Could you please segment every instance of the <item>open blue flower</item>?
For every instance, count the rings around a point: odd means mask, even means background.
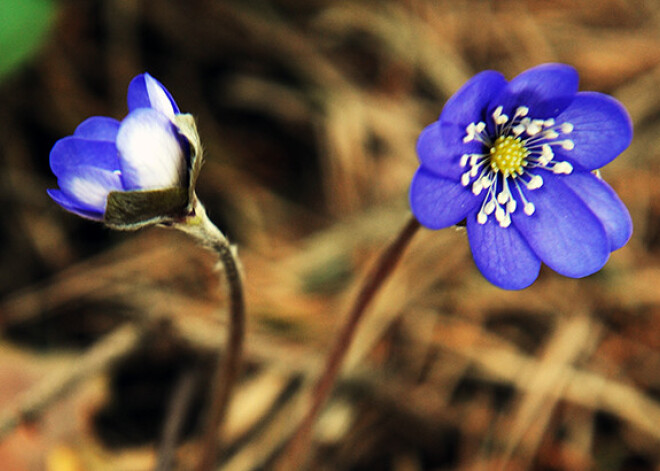
[[[538,277],[541,261],[562,275],[578,278],[592,274],[603,267],[611,252],[624,246],[632,234],[632,223],[627,209],[612,189],[594,172],[618,156],[630,144],[632,137],[631,121],[624,107],[610,96],[593,92],[578,92],[578,74],[572,67],[561,64],[545,64],[525,71],[509,82],[497,71],[485,71],[472,78],[447,102],[438,120],[424,129],[418,140],[417,153],[421,164],[412,181],[410,192],[410,202],[413,213],[422,225],[432,229],[439,229],[466,221],[469,242],[476,265],[490,282],[505,289],[521,289],[530,285]]]
[[[188,187],[189,156],[191,143],[182,134],[177,122],[179,109],[169,92],[154,78],[145,73],[135,77],[129,85],[128,94],[129,113],[121,122],[108,117],[91,117],[79,125],[72,136],[63,138],[56,143],[50,153],[50,163],[53,173],[57,176],[59,189],[48,190],[48,195],[65,209],[86,218],[101,221],[105,219],[109,195],[113,192],[128,192]]]

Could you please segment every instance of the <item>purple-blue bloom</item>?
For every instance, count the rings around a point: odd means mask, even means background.
[[[493,71],[479,73],[466,83],[446,104],[438,120],[425,128],[418,139],[417,148],[420,165],[410,187],[410,202],[413,213],[420,223],[430,229],[438,229],[454,225],[465,219],[470,247],[477,267],[490,282],[505,289],[521,289],[532,284],[537,277],[542,262],[562,275],[578,278],[592,274],[603,267],[611,252],[624,246],[632,234],[632,223],[628,210],[608,184],[604,182],[596,171],[613,160],[630,144],[632,137],[631,121],[624,107],[610,96],[593,92],[578,92],[578,75],[574,68],[561,64],[544,64],[528,70],[508,82],[500,73]]]
[[[103,221],[109,194],[115,191],[153,190],[187,186],[189,142],[180,132],[175,122],[176,117],[181,112],[170,94],[161,83],[147,73],[135,77],[130,83],[127,97],[129,113],[121,122],[109,117],[91,117],[78,126],[73,135],[59,140],[50,152],[50,167],[57,178],[59,189],[48,190],[48,195],[65,209],[86,218]]]

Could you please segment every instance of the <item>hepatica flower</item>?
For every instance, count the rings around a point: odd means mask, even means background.
[[[497,71],[485,71],[472,78],[447,102],[438,120],[424,129],[417,143],[420,166],[413,179],[410,190],[410,202],[413,213],[421,224],[432,229],[444,228],[465,220],[471,250],[476,264],[484,276],[495,285],[508,289],[521,289],[531,284],[537,277],[542,262],[562,275],[578,278],[592,274],[603,267],[611,252],[624,246],[632,234],[632,223],[627,209],[609,185],[602,180],[596,171],[618,156],[630,143],[632,136],[631,121],[624,107],[610,96],[593,92],[578,92],[578,74],[572,67],[560,64],[545,64],[526,71],[509,82]]]
[[[102,222],[112,229],[133,230],[152,224],[162,224],[189,234],[202,246],[217,253],[227,288],[229,324],[227,346],[221,352],[223,359],[217,370],[212,391],[218,395],[211,403],[210,417],[200,455],[199,469],[209,469],[217,455],[218,432],[230,399],[232,390],[240,371],[245,321],[245,305],[241,266],[236,250],[208,217],[204,207],[195,194],[194,188],[202,163],[202,150],[194,119],[190,114],[182,114],[171,95],[160,82],[146,73],[133,78],[128,89],[128,114],[121,122],[108,117],[92,117],[80,124],[72,135],[58,141],[50,152],[50,166],[58,181],[59,189],[47,190],[50,197],[67,210],[85,218]],[[160,466],[167,457],[164,453],[158,462]]]
[[[51,168],[58,180],[59,189],[48,190],[48,195],[64,208],[85,218],[101,221],[116,229],[134,229],[149,224],[163,222],[183,216],[192,208],[194,197],[194,185],[201,162],[199,140],[192,117],[181,113],[170,93],[155,79],[146,73],[133,78],[128,90],[128,114],[121,122],[110,117],[91,117],[79,125],[73,135],[59,140],[50,153]]]

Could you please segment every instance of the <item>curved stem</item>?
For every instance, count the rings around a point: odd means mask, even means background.
[[[240,263],[235,250],[221,231],[210,221],[201,203],[196,202],[193,216],[173,226],[191,235],[203,246],[216,252],[222,265],[229,294],[229,337],[223,361],[219,360],[213,382],[212,399],[208,413],[208,419],[202,442],[201,456],[196,471],[209,471],[214,468],[217,457],[217,450],[220,439],[220,428],[227,410],[233,388],[239,374],[241,363],[245,330],[245,305]]]
[[[364,313],[367,307],[393,270],[400,259],[405,249],[420,226],[418,222],[413,216],[403,228],[395,240],[385,249],[368,275],[362,287],[359,292],[346,321],[335,341],[333,348],[327,358],[324,371],[314,387],[311,405],[286,450],[282,463],[278,467],[279,471],[301,470],[306,468],[312,438],[313,426],[320,412],[332,389],[344,359],[348,351]]]

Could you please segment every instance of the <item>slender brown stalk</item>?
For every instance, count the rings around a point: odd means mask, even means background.
[[[176,447],[180,437],[187,412],[192,401],[196,383],[198,382],[199,372],[199,368],[184,371],[178,381],[173,393],[168,409],[168,413],[163,430],[163,435],[158,454],[158,461],[154,471],[169,471],[173,466],[175,461]]]
[[[405,249],[420,226],[419,222],[412,216],[394,241],[386,248],[369,274],[360,290],[344,325],[336,338],[334,346],[327,358],[324,371],[314,387],[311,405],[288,446],[278,468],[279,471],[302,470],[306,468],[312,439],[313,426],[332,389],[343,362],[367,307],[393,270],[402,256]]]
[[[226,413],[233,389],[239,374],[241,366],[245,328],[245,303],[240,264],[234,249],[224,235],[209,219],[202,205],[197,201],[195,208],[195,216],[175,227],[195,237],[201,245],[216,252],[223,268],[224,278],[227,284],[229,296],[229,334],[227,347],[217,366],[212,389],[212,401],[208,410],[208,419],[202,442],[200,457],[196,471],[209,471],[213,469],[217,459],[218,444],[221,438],[221,426]]]

